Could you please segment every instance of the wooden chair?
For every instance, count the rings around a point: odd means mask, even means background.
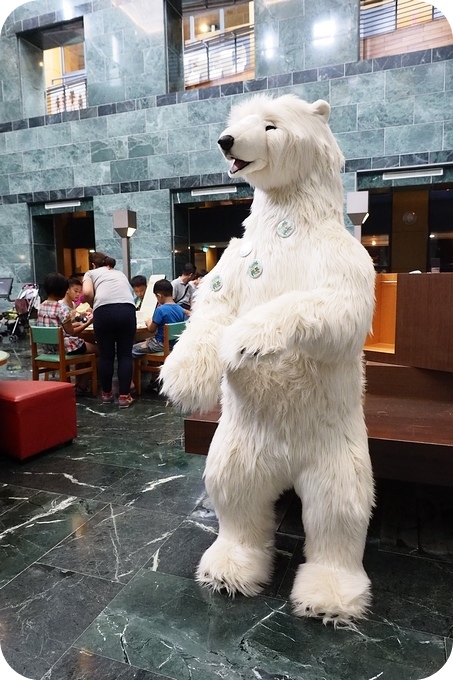
[[[88,353],[81,355],[65,355],[63,328],[59,327],[52,327],[30,326],[31,340],[32,374],[34,380],[39,380],[39,375],[44,374],[44,379],[47,380],[49,373],[59,372],[60,382],[70,382],[70,377],[84,374],[91,374],[93,397],[98,394],[96,354]],[[55,345],[55,353],[38,353],[38,344]]]
[[[133,379],[138,396],[141,394],[141,373],[146,372],[158,375],[160,368],[171,351],[171,342],[177,340],[184,330],[186,326],[186,321],[164,324],[164,340],[163,344],[164,348],[162,352],[152,353],[147,353],[134,358],[134,375]]]

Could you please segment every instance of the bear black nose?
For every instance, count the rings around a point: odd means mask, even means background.
[[[228,151],[232,147],[234,143],[234,139],[232,136],[228,135],[224,135],[218,139],[218,143],[221,148],[225,151]]]

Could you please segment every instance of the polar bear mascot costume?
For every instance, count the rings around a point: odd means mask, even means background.
[[[362,403],[363,381],[362,347],[372,321],[374,302],[374,268],[365,248],[344,228],[341,171],[343,157],[327,123],[331,107],[323,100],[310,104],[290,94],[275,99],[260,95],[232,107],[229,123],[217,143],[230,165],[229,176],[243,178],[256,188],[250,216],[244,221],[244,237],[232,239],[216,267],[203,279],[189,324],[162,369],[163,393],[182,409],[208,411],[221,399],[222,415],[210,448],[205,469],[206,489],[214,505],[219,522],[219,536],[202,557],[197,573],[198,582],[212,589],[255,596],[272,575],[275,524],[274,503],[285,489],[294,488],[302,500],[306,560],[298,569],[291,595],[296,614],[336,622],[363,617],[370,603],[370,583],[361,563],[374,492]]]

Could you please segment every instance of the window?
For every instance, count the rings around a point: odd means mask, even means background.
[[[46,106],[48,114],[58,113],[62,111],[69,111],[86,108],[87,104],[86,95],[86,77],[84,53],[84,43],[79,43],[74,45],[69,45],[51,48],[43,51],[43,61],[46,89]]]
[[[230,3],[204,2],[201,7],[197,0],[183,4],[184,77],[185,87],[189,88],[214,83],[224,83],[254,78],[254,45],[253,2],[242,2],[234,0]]]
[[[30,105],[29,115],[52,114],[87,108],[87,92],[85,62],[83,19],[73,21],[23,33],[20,37],[21,43],[21,67],[26,79],[31,81],[35,70],[33,65],[38,62],[41,69],[41,87],[37,89],[38,79],[30,82],[31,88],[27,99]],[[30,92],[36,92],[37,96],[33,103]],[[37,97],[42,97],[41,101],[36,101]]]
[[[360,0],[360,21],[361,55],[363,59],[374,58],[453,44],[453,40],[450,25],[441,12],[423,0]]]

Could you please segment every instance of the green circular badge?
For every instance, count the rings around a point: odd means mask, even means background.
[[[253,261],[249,268],[248,272],[251,278],[255,279],[260,277],[263,272],[263,267],[260,261],[256,260],[254,261]]]
[[[284,219],[278,224],[277,229],[277,234],[282,238],[286,238],[290,236],[295,232],[295,226],[291,219]]]
[[[223,286],[223,281],[221,277],[222,276],[217,275],[212,279],[211,284],[211,291],[216,292],[220,291]]]

